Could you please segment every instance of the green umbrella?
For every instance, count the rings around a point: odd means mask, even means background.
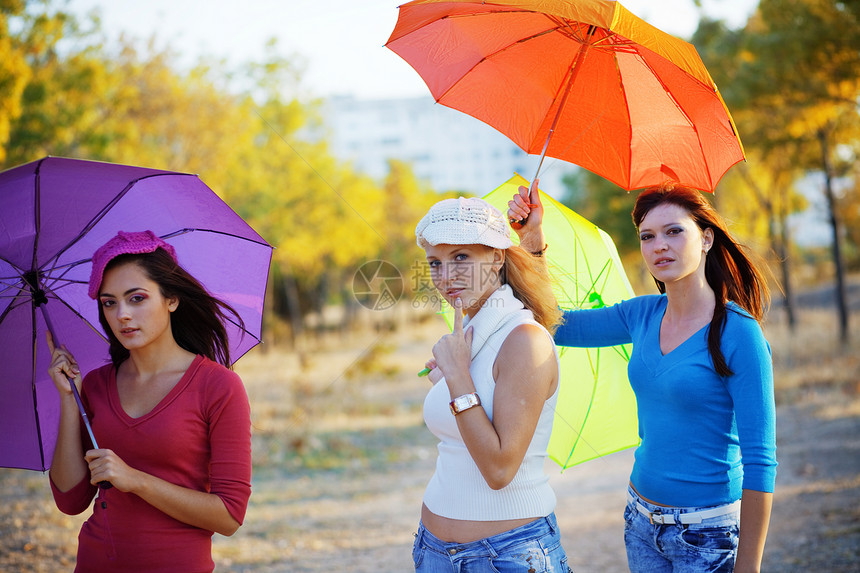
[[[561,368],[559,393],[553,430],[548,449],[549,457],[564,469],[589,460],[638,445],[639,441],[635,396],[626,377],[631,345],[599,348],[559,347]],[[634,296],[611,238],[603,231],[587,220],[541,191],[541,198],[544,209],[543,228],[549,248],[545,254],[554,283],[557,300],[562,309],[594,308],[615,303]],[[518,174],[482,198],[505,213],[509,201],[521,185],[528,187],[529,182]],[[450,307],[443,310],[447,321],[451,324],[453,312]]]

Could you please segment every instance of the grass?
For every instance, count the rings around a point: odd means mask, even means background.
[[[778,403],[792,403],[803,398],[805,394],[823,389],[836,389],[853,396],[860,392],[860,318],[855,314],[849,324],[851,328],[849,341],[844,344],[840,341],[835,309],[809,309],[801,311],[798,323],[793,330],[789,329],[783,314],[778,310],[772,310],[764,326],[765,335],[771,346],[773,355],[776,399]]]

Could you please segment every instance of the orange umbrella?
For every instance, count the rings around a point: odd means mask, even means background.
[[[630,191],[671,180],[712,193],[723,173],[745,157],[734,123],[710,75],[692,45],[651,26],[612,0],[504,0],[488,2],[461,0],[416,0],[400,6],[398,21],[386,46],[406,60],[422,77],[438,103],[465,112],[499,130],[528,153],[546,155],[577,164]]]

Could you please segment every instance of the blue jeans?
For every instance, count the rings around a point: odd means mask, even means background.
[[[628,502],[624,512],[625,528],[624,535],[630,573],[700,573],[733,572],[738,542],[739,516],[737,512],[704,519],[701,523],[681,524],[664,524],[652,523],[648,516],[640,512],[635,505],[636,501],[651,511],[674,515],[677,523],[679,515],[715,507],[668,508],[652,504],[639,497],[631,487],[627,490],[634,499]]]
[[[511,573],[536,572],[569,573],[566,555],[562,546],[555,515],[551,514],[509,531],[469,543],[452,543],[441,541],[424,528],[422,523],[415,537],[413,549],[413,559],[416,572],[425,573]]]

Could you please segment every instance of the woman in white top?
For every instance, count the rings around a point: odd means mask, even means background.
[[[561,318],[545,266],[536,263],[533,255],[512,244],[507,222],[502,213],[481,199],[472,198],[447,199],[434,205],[416,227],[417,242],[426,252],[434,287],[455,308],[453,333],[443,336],[433,348],[433,359],[427,363],[433,385],[424,403],[424,417],[429,429],[440,439],[436,470],[427,487],[413,550],[415,569],[420,572],[493,571],[569,572],[554,513],[556,499],[543,470],[558,391],[559,373],[557,354],[551,335]]]

